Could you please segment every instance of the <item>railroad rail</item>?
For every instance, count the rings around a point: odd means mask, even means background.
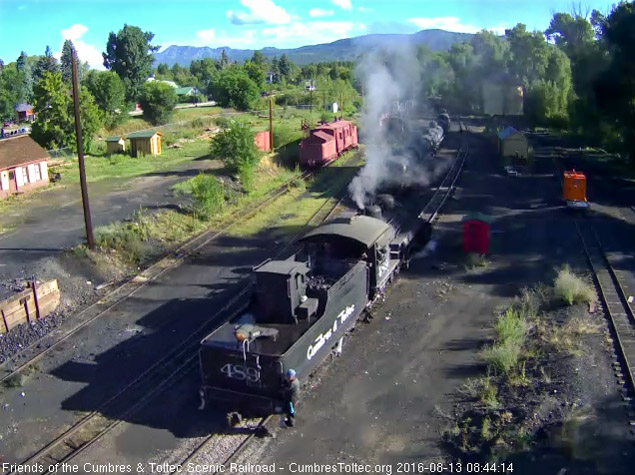
[[[419,217],[428,223],[432,225],[437,218],[444,204],[454,191],[458,180],[464,167],[466,160],[469,155],[469,149],[463,141],[458,149],[456,157],[447,173],[420,214]],[[467,130],[463,123],[459,122],[459,126],[460,132]]]
[[[635,392],[635,317],[630,303],[617,274],[591,222],[591,218],[587,218],[582,221],[575,220],[576,231],[581,241],[585,256],[588,264],[609,324],[609,330],[613,339],[617,360],[614,366],[618,382],[622,386],[621,390],[623,401],[632,403]],[[635,436],[635,414],[629,410],[629,423],[631,427],[631,434]]]
[[[244,297],[251,291],[251,285],[244,285],[250,278],[246,277],[235,285],[243,285],[242,289],[224,306],[202,325],[193,331],[183,342],[144,371],[133,381],[73,425],[26,460],[21,465],[37,465],[43,468],[42,474],[56,473],[52,466],[70,461],[82,453],[146,405],[163,391],[180,380],[191,371],[197,368],[199,343],[201,339],[217,325],[234,316],[246,308]],[[345,197],[346,182],[335,198],[328,198],[309,219],[301,231],[284,242],[274,253],[274,258],[280,257],[292,246],[296,238],[308,228],[329,219],[340,205]],[[130,400],[135,402],[130,406]]]
[[[318,170],[307,170],[295,176],[269,192],[263,198],[255,207],[247,206],[233,212],[216,229],[206,231],[192,238],[171,251],[162,259],[148,267],[144,271],[130,279],[92,305],[79,312],[74,318],[79,320],[77,324],[59,334],[51,344],[44,344],[57,330],[38,339],[22,350],[22,354],[34,348],[43,347],[39,351],[25,361],[9,369],[9,364],[13,358],[0,364],[0,379],[0,383],[14,377],[20,372],[33,365],[52,350],[56,348],[80,330],[101,317],[116,306],[132,296],[140,290],[150,284],[167,271],[175,268],[182,264],[186,257],[194,253],[226,233],[235,225],[253,216],[262,209],[290,191],[292,183],[299,179],[306,180],[315,175]],[[335,161],[325,165],[329,168]]]

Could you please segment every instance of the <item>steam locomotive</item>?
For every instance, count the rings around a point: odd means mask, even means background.
[[[225,323],[202,340],[199,355],[202,383],[200,388],[201,410],[211,401],[226,408],[229,422],[236,422],[240,415],[256,416],[282,412],[284,403],[283,383],[286,370],[294,369],[300,379],[309,375],[342,339],[344,335],[383,293],[386,287],[409,261],[413,251],[427,243],[431,233],[430,225],[420,218],[421,197],[411,197],[417,187],[410,187],[410,192],[392,196],[383,191],[361,212],[352,212],[327,222],[304,235],[299,241],[299,250],[286,260],[268,260],[253,269],[254,282],[250,300],[245,310]],[[392,139],[392,147],[403,147],[404,152],[424,161],[441,145],[444,134],[442,129],[433,124],[419,133],[412,133],[405,121],[397,117],[384,117],[383,132]]]
[[[334,219],[307,233],[299,242],[301,249],[286,260],[267,260],[254,269],[255,282],[251,300],[246,310],[220,327],[202,340],[200,350],[201,390],[201,410],[211,400],[226,406],[230,424],[239,414],[264,415],[281,412],[283,407],[282,383],[285,372],[292,367],[300,378],[307,376],[330,352],[333,347],[382,293],[409,258],[411,247],[426,235],[426,225],[418,217],[409,222],[403,221],[400,229],[378,217],[355,214]]]

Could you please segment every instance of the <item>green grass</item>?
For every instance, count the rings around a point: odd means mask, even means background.
[[[520,315],[517,309],[511,307],[497,318],[494,328],[496,336],[494,344],[491,345],[482,350],[481,355],[488,365],[503,374],[510,375],[517,369],[519,360],[524,346],[527,334],[527,322],[526,318]]]
[[[575,275],[571,270],[569,266],[564,266],[559,271],[554,283],[554,293],[557,298],[563,301],[568,305],[572,305],[576,303],[590,303],[596,300],[596,293],[594,287],[580,277]]]
[[[205,156],[209,153],[209,141],[198,140],[193,142],[185,143],[181,149],[163,149],[163,153],[158,156],[147,155],[138,157],[134,157],[124,154],[116,154],[108,156],[85,156],[86,177],[89,183],[116,178],[130,178],[156,172],[169,170],[181,163]],[[71,182],[75,183],[79,182],[79,169],[76,161],[71,161],[57,167],[55,171],[61,171],[63,178],[63,183]]]
[[[338,191],[351,180],[357,171],[357,167],[345,167],[357,152],[348,152],[330,167],[321,171],[313,181],[304,186],[300,183],[293,182],[294,189],[271,205],[260,211],[253,218],[231,230],[232,235],[252,236],[258,233],[263,229],[272,229],[272,235],[280,237],[298,232],[317,211],[329,200],[333,200]]]

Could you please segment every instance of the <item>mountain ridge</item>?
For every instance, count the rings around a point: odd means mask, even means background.
[[[272,47],[265,47],[259,50],[268,59],[285,54],[290,60],[299,65],[323,61],[351,61],[364,52],[391,43],[419,45],[423,45],[434,51],[442,51],[447,50],[455,43],[469,40],[474,35],[467,33],[459,33],[436,29],[429,29],[410,34],[372,34],[349,38],[340,39],[332,42],[313,45],[307,45],[296,48],[283,49]],[[173,65],[188,66],[194,60],[198,60],[208,57],[215,59],[219,59],[224,49],[231,61],[243,62],[251,58],[255,50],[249,49],[234,49],[227,47],[218,47],[214,48],[207,46],[202,47],[171,45],[163,51],[155,54],[155,66],[160,63],[164,63],[171,67]]]

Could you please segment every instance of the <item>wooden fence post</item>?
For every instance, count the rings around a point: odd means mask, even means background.
[[[9,332],[9,328],[8,323],[5,316],[4,311],[3,309],[0,309],[0,313],[1,313],[5,328],[7,333]]]
[[[39,305],[36,288],[36,282],[34,279],[32,282],[32,290],[34,298],[34,302],[36,311],[36,319],[39,320],[40,318],[40,310]]]

